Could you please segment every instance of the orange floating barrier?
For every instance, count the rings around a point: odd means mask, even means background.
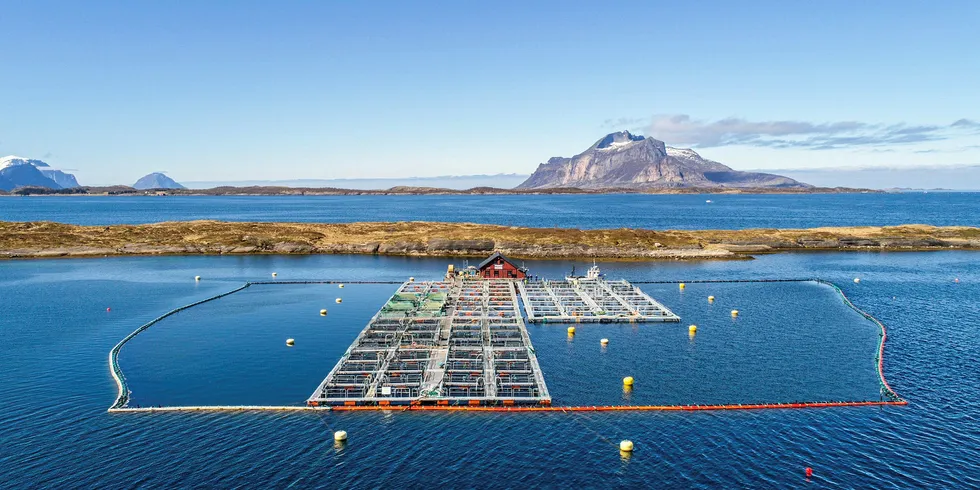
[[[868,406],[904,406],[908,404],[906,400],[894,401],[813,402],[795,403],[704,405],[620,405],[598,406],[552,406],[550,400],[541,400],[538,405],[527,405],[517,406],[506,403],[514,400],[504,400],[505,406],[484,406],[480,400],[469,400],[467,406],[450,406],[448,400],[438,400],[435,406],[412,404],[404,407],[404,411],[474,411],[541,412],[596,412],[619,411],[709,411],[732,410],[788,409],[790,408],[801,409]],[[364,411],[389,409],[389,405],[367,406],[349,406],[346,401],[344,406],[331,407],[335,411]]]

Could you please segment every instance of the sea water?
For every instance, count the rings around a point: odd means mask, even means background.
[[[896,253],[777,254],[739,262],[599,263],[610,278],[669,280],[821,277],[839,283],[853,301],[889,326],[884,369],[893,388],[910,401],[907,407],[867,407],[739,412],[565,413],[208,413],[106,414],[117,390],[106,365],[109,348],[137,326],[170,309],[233,288],[248,280],[297,278],[395,281],[442,276],[447,260],[353,256],[129,257],[94,259],[6,261],[0,264],[0,442],[0,478],[5,486],[116,487],[270,486],[335,487],[367,486],[538,487],[682,486],[687,487],[803,487],[805,466],[815,468],[811,484],[884,488],[979,486],[975,464],[980,458],[980,368],[980,266],[972,252]],[[683,317],[682,324],[582,325],[570,342],[562,326],[534,325],[529,329],[555,403],[641,403],[816,398],[874,398],[874,327],[845,310],[830,290],[810,283],[780,285],[689,285],[682,294],[675,285],[641,285]],[[345,288],[274,286],[250,289],[160,322],[124,348],[119,360],[134,390],[134,404],[303,402],[395,286],[350,285]],[[573,262],[527,262],[537,275],[560,278]],[[624,400],[620,380],[627,372],[638,379],[630,400]],[[634,455],[623,459],[615,446],[621,438],[635,441]],[[330,433],[343,428],[351,435],[347,445],[335,446]],[[694,340],[687,335],[688,318],[700,325]],[[734,307],[745,313],[733,323],[725,313]],[[603,336],[612,339],[604,353],[597,341]],[[298,339],[294,348],[284,346],[287,336]]]
[[[388,195],[336,196],[40,196],[0,198],[0,221],[51,221],[87,225],[133,224],[196,219],[279,222],[433,221],[464,222],[539,227],[686,229],[803,228],[825,226],[879,226],[918,223],[936,225],[980,226],[980,193],[931,192],[883,194],[689,195],[606,194],[602,195],[458,195],[402,196]]]

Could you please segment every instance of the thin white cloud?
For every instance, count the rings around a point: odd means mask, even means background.
[[[959,136],[980,134],[980,122],[968,119],[960,119],[948,125],[875,124],[856,121],[846,121],[819,123],[789,120],[773,121],[751,121],[740,118],[729,118],[712,121],[696,120],[685,114],[654,115],[647,130],[649,135],[673,145],[688,145],[700,148],[740,145],[775,148],[798,148],[819,150],[867,147],[886,147],[897,145],[948,140]]]

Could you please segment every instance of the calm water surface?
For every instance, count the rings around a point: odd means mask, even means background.
[[[821,277],[840,283],[855,302],[882,319],[889,328],[885,370],[893,387],[911,402],[908,407],[694,413],[545,414],[423,413],[295,414],[257,413],[110,415],[104,412],[116,393],[105,362],[110,347],[133,328],[169,309],[278,271],[280,279],[305,278],[401,280],[408,276],[437,278],[445,269],[445,260],[334,256],[179,257],[86,259],[0,262],[0,296],[5,299],[0,325],[0,475],[5,487],[361,487],[365,486],[540,487],[743,487],[966,488],[979,486],[980,420],[980,266],[973,252],[888,254],[855,253],[773,255],[746,262],[600,264],[611,277],[642,279]],[[685,318],[681,325],[584,325],[570,342],[561,327],[532,326],[531,332],[552,396],[565,403],[625,403],[619,381],[625,371],[638,377],[630,402],[877,397],[873,368],[875,330],[842,307],[826,289],[805,283],[775,287],[759,285],[692,285],[683,293],[668,285],[646,288]],[[394,286],[350,286],[346,288],[273,286],[233,296],[164,321],[124,349],[120,360],[134,388],[135,403],[299,402],[309,394]],[[571,263],[528,263],[537,274],[557,276],[567,271]],[[633,457],[624,460],[612,444],[627,437],[637,444]],[[330,432],[344,428],[352,435],[346,447],[335,448]],[[695,340],[686,335],[688,319],[700,325]],[[725,313],[734,306],[746,313],[734,323]],[[806,482],[803,467],[813,466],[816,478]],[[605,352],[597,346],[600,336],[612,339]],[[296,348],[284,348],[285,337],[296,337]],[[714,306],[703,300],[707,293],[719,297]],[[331,311],[325,319],[316,312],[323,306]]]
[[[18,197],[0,198],[0,221],[29,221],[42,220],[89,225],[131,224],[180,220],[209,219],[232,221],[347,222],[366,221],[446,221],[540,227],[687,229],[801,228],[820,226],[893,225],[913,223],[980,226],[980,193],[904,193],[896,194],[734,195],[590,195],[465,196],[213,196],[117,197],[81,196]]]

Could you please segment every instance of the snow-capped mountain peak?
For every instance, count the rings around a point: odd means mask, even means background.
[[[643,141],[646,137],[638,135],[634,135],[626,130],[608,134],[595,144],[595,148],[599,150],[613,150],[627,146],[639,141]]]
[[[0,169],[6,168],[11,166],[20,165],[32,165],[36,167],[50,167],[48,164],[40,160],[34,159],[30,159],[13,155],[11,155],[0,158]]]
[[[7,171],[9,183],[4,186],[12,188],[22,185],[38,185],[43,187],[62,188],[78,187],[79,185],[74,175],[53,168],[47,163],[41,160],[10,155],[5,157],[0,157],[0,171]],[[14,172],[15,167],[32,166],[50,182],[30,176],[32,172]],[[18,178],[11,178],[15,173]]]
[[[694,161],[698,163],[703,164],[710,161],[705,159],[692,149],[676,148],[667,146],[666,149],[667,155],[672,157],[685,159]]]

